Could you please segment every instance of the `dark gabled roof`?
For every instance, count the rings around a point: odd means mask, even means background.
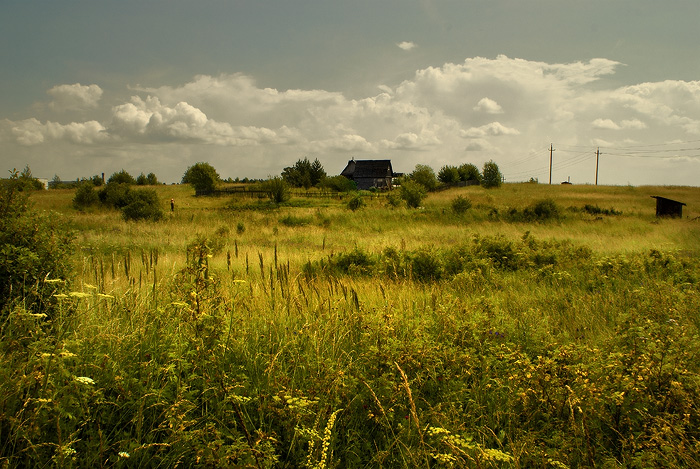
[[[355,178],[383,178],[392,177],[394,173],[393,172],[390,160],[351,160],[341,174],[348,177]]]

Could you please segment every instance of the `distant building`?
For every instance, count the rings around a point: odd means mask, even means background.
[[[660,196],[651,196],[656,199],[656,216],[659,217],[665,216],[672,217],[682,217],[682,207],[687,204]]]
[[[392,179],[400,174],[394,173],[392,167],[390,160],[360,160],[356,161],[352,159],[340,174],[355,182],[359,190],[367,190],[373,187],[380,189],[392,189]]]

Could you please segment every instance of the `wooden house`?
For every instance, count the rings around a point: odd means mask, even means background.
[[[687,204],[660,196],[650,196],[656,199],[656,216],[659,217],[663,216],[674,217],[682,217],[682,207]]]
[[[368,190],[373,187],[379,189],[392,189],[392,178],[398,175],[393,172],[392,166],[390,160],[360,160],[356,161],[352,159],[340,174],[355,182],[359,190]]]

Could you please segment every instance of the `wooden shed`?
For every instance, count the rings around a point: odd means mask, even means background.
[[[390,160],[356,160],[352,159],[340,174],[355,182],[359,190],[367,190],[373,187],[380,189],[392,189],[392,179],[397,175],[393,171]]]
[[[650,196],[656,199],[656,216],[659,217],[665,216],[672,217],[682,217],[682,207],[687,204],[660,196]]]

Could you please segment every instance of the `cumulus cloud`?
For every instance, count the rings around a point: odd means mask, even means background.
[[[516,129],[507,127],[498,122],[494,122],[481,126],[465,130],[460,133],[462,137],[469,138],[483,138],[489,136],[520,135],[520,132]]]
[[[94,144],[107,138],[104,127],[98,121],[91,121],[80,123],[73,122],[69,124],[61,124],[49,121],[43,123],[33,117],[22,121],[16,122],[5,121],[5,124],[9,126],[15,141],[21,145],[28,146],[36,145],[50,141],[67,141],[76,144]]]
[[[284,126],[280,135],[268,128],[253,126],[233,126],[228,123],[209,119],[203,111],[183,101],[179,102],[173,106],[165,106],[157,97],[148,96],[145,100],[135,95],[131,102],[113,107],[112,131],[124,138],[139,138],[153,140],[193,142],[222,145],[253,145],[269,143],[280,143],[293,134]]]
[[[79,110],[93,108],[97,107],[99,101],[104,91],[97,84],[85,85],[77,84],[65,84],[55,86],[47,91],[47,92],[53,99],[49,105],[52,109],[60,111],[67,110]]]
[[[394,158],[396,171],[408,171],[417,163],[437,166],[465,162],[481,163],[499,155],[499,164],[506,177],[537,177],[538,160],[524,157],[535,149],[560,144],[559,160],[565,161],[564,145],[621,146],[634,142],[688,141],[700,133],[700,82],[668,81],[620,87],[606,86],[604,79],[623,64],[601,58],[561,65],[500,56],[493,58],[473,57],[461,63],[421,68],[398,84],[381,86],[375,95],[352,99],[339,92],[309,89],[278,89],[259,86],[252,77],[242,74],[200,75],[178,86],[132,87],[125,99],[111,109],[110,120],[65,124],[31,118],[20,121],[0,121],[0,141],[10,141],[26,147],[61,141],[90,146],[108,140],[111,147],[148,144],[150,154],[173,151],[159,144],[175,142],[184,154],[198,154],[196,145],[207,145],[206,154],[226,154],[225,165],[237,156],[235,169],[242,176],[262,177],[276,172],[275,165],[306,155],[320,160],[328,169],[345,164],[350,152],[354,158]],[[101,90],[90,95],[83,85],[63,85],[52,92],[58,104],[59,97],[76,96],[71,106],[65,98],[63,108],[97,104]],[[519,172],[509,172],[509,162],[518,162]],[[541,164],[548,173],[548,162],[543,157]]]
[[[502,107],[495,101],[486,97],[485,97],[478,101],[477,106],[474,106],[473,110],[479,112],[483,112],[489,114],[499,114],[503,112]]]
[[[397,44],[397,46],[403,50],[408,51],[412,50],[413,49],[418,46],[413,42],[409,41],[403,41]]]

